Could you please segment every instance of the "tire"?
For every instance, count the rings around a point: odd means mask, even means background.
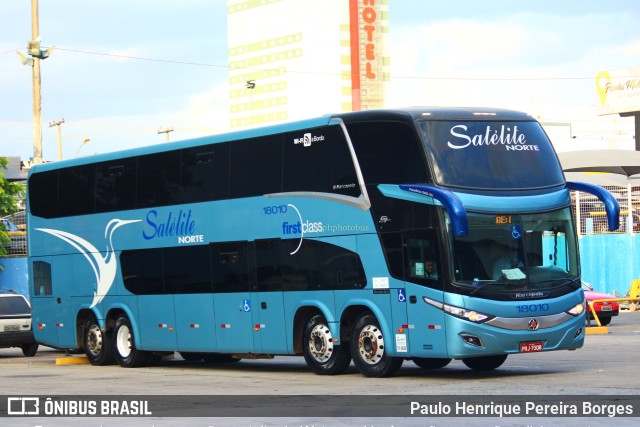
[[[611,315],[606,317],[603,317],[599,318],[601,325],[601,326],[605,326],[609,325],[612,319]]]
[[[348,367],[351,361],[351,356],[347,345],[334,345],[333,338],[324,316],[320,315],[315,315],[309,320],[305,326],[303,334],[303,353],[307,366],[315,373],[321,375],[335,375],[343,373]]]
[[[385,340],[376,317],[371,314],[364,314],[357,319],[353,330],[350,345],[353,362],[360,373],[368,377],[387,377],[396,373],[400,368],[403,362],[402,358],[389,357],[386,348]]]
[[[463,363],[468,367],[476,371],[488,371],[493,370],[497,368],[502,365],[507,358],[507,355],[496,355],[494,356],[483,356],[479,357],[462,359]]]
[[[411,359],[416,365],[423,369],[438,369],[442,368],[446,366],[450,363],[452,359],[446,358],[420,358],[416,357]]]
[[[28,357],[32,357],[36,354],[39,347],[39,344],[36,342],[32,342],[34,343],[24,344],[20,346],[24,356]]]
[[[135,344],[135,340],[129,319],[125,315],[121,315],[116,321],[113,333],[113,341],[115,360],[121,367],[132,368],[146,366],[149,360],[149,352],[138,350]]]
[[[113,343],[110,333],[102,330],[94,316],[91,316],[85,324],[83,341],[84,345],[84,352],[91,364],[97,366],[112,365],[115,361],[113,349]]]

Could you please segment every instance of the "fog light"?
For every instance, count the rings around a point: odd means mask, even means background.
[[[468,334],[462,334],[460,335],[463,341],[467,344],[478,347],[483,347],[483,345],[482,341],[479,337],[470,335]]]
[[[582,333],[583,332],[583,328],[581,327],[579,328],[578,328],[574,337],[574,339],[578,338]]]

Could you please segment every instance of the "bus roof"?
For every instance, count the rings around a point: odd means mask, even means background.
[[[201,137],[161,144],[156,144],[130,149],[60,161],[44,163],[31,168],[29,174],[80,165],[131,157],[160,152],[176,150],[184,148],[256,137],[328,125],[332,119],[338,118],[347,123],[374,120],[396,120],[410,122],[417,120],[501,120],[534,121],[532,117],[525,113],[512,110],[469,107],[411,107],[400,109],[387,109],[342,113],[329,115],[303,120]]]

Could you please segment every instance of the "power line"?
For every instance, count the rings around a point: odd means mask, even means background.
[[[393,74],[393,79],[419,80],[448,81],[559,81],[582,80],[596,80],[595,76],[537,77],[463,77],[437,76],[406,76]],[[57,50],[83,54],[111,57],[115,58],[164,63],[180,65],[186,65],[227,69],[236,69],[227,65],[174,60],[144,57],[129,55],[100,52],[56,47]],[[287,73],[297,74],[320,75],[341,75],[341,73],[335,73],[287,69]],[[274,68],[243,67],[242,69],[251,70],[259,70],[264,71],[277,70]]]

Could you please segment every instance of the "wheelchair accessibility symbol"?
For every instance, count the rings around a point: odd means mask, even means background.
[[[406,302],[406,297],[405,290],[401,289],[398,289],[398,302]]]
[[[250,300],[243,300],[242,303],[243,311],[245,312],[249,312],[251,311]]]
[[[516,225],[511,227],[511,234],[513,239],[521,239],[522,237],[522,231],[520,226],[518,225]]]

